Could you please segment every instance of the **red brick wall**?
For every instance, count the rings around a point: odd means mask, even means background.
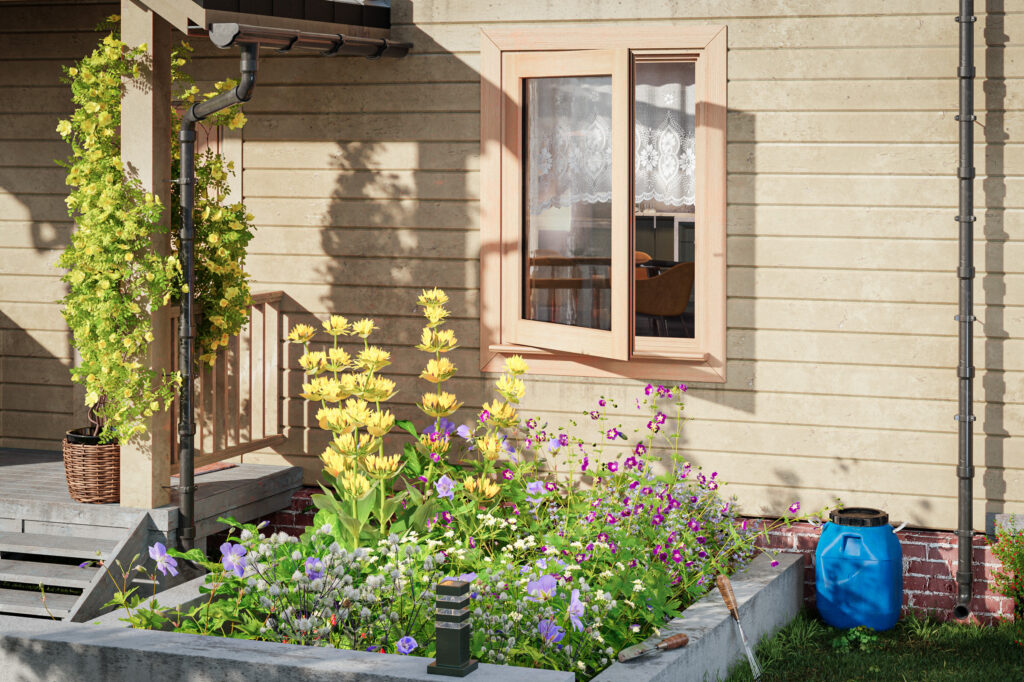
[[[903,609],[928,612],[941,619],[949,619],[957,597],[956,570],[958,561],[957,538],[953,532],[903,529],[898,533],[903,557]],[[998,619],[1012,617],[1014,613],[1013,601],[995,592],[992,583],[994,570],[999,566],[985,535],[975,534],[973,542],[973,597],[970,607],[972,621],[989,623]],[[758,543],[765,547],[785,552],[804,554],[805,559],[804,597],[806,603],[813,604],[815,597],[815,576],[814,555],[821,529],[806,523],[800,523],[770,532],[768,542]]]

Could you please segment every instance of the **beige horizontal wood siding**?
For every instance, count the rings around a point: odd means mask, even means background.
[[[780,513],[797,498],[806,506],[839,498],[849,504],[883,506],[895,518],[926,527],[952,528],[955,519],[956,301],[957,27],[952,9],[927,0],[712,0],[624,3],[611,0],[395,1],[393,37],[416,44],[407,59],[378,61],[266,55],[244,136],[243,192],[259,227],[247,266],[259,289],[284,289],[286,324],[313,322],[331,312],[379,319],[378,341],[394,350],[398,413],[420,419],[413,405],[424,384],[415,377],[426,358],[413,348],[421,327],[414,301],[419,289],[439,284],[449,290],[460,349],[453,355],[461,370],[453,386],[471,409],[494,395],[476,368],[479,230],[479,30],[568,26],[725,24],[729,30],[728,202],[728,383],[689,387],[683,443],[688,458],[727,479],[749,513]],[[1024,512],[1024,361],[1024,246],[1024,86],[1024,49],[1010,39],[1024,31],[1024,14],[1015,7],[1006,13],[980,14],[976,26],[977,172],[976,390],[977,526],[983,528],[986,512]],[[592,408],[601,393],[615,399],[614,417],[630,434],[639,425],[632,399],[644,383],[536,377],[529,384],[524,412],[561,424]],[[308,484],[317,480],[323,440],[301,400],[288,398],[285,411],[290,438],[278,451],[253,454],[250,461],[288,461],[305,467]],[[197,77],[207,82],[235,74],[235,57],[204,48],[196,56]],[[283,382],[294,396],[303,381],[292,347]],[[27,128],[40,125],[30,112],[0,110],[0,122],[19,115]],[[19,266],[38,278],[37,260]]]
[[[102,19],[117,12],[117,3],[53,0],[46,2],[0,2],[0,446],[57,450],[64,431],[74,427],[74,415],[82,416],[67,372],[72,362],[71,339],[56,302],[65,294],[55,262],[73,230],[64,202],[68,189],[64,182],[65,172],[54,161],[68,157],[69,149],[54,131],[59,119],[71,112],[70,89],[61,82],[63,65],[69,65],[89,51],[100,36],[92,30]]]

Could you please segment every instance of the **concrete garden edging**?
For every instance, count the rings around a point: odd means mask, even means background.
[[[115,611],[87,623],[71,623],[25,618],[0,616],[0,682],[45,682],[51,680],[75,680],[81,682],[112,682],[152,679],[188,682],[290,682],[297,679],[306,682],[395,682],[439,680],[426,672],[427,658],[133,629],[117,619],[125,614]],[[703,682],[725,676],[729,667],[744,658],[739,637],[717,591],[713,590],[665,627],[654,642],[680,631],[689,635],[690,643],[682,649],[650,655],[628,663],[616,663],[595,678],[596,682],[663,682],[671,680]],[[745,631],[752,645],[790,621],[798,612],[802,602],[802,556],[780,554],[778,567],[770,567],[770,557],[762,554],[732,580]],[[496,682],[571,682],[576,678],[572,672],[541,670],[482,663],[468,678]],[[162,608],[186,610],[207,598],[198,589],[205,579],[204,575],[156,595]]]
[[[729,667],[746,659],[739,635],[717,589],[712,590],[685,610],[680,618],[675,619],[647,642],[655,643],[675,633],[685,633],[689,638],[689,645],[676,650],[651,654],[625,663],[617,662],[594,678],[593,682],[701,682],[727,678]],[[803,556],[793,554],[781,554],[774,558],[780,563],[772,568],[770,556],[763,554],[731,579],[744,632],[753,649],[764,638],[790,622],[798,613],[802,605],[803,575]]]

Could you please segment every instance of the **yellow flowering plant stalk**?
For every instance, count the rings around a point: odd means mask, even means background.
[[[360,546],[364,535],[373,533],[369,523],[374,517],[377,533],[384,534],[392,528],[397,511],[407,495],[406,491],[394,492],[393,485],[403,467],[401,454],[385,454],[384,439],[396,424],[394,414],[380,406],[395,394],[395,383],[378,372],[392,363],[390,353],[368,341],[376,326],[372,320],[365,319],[350,323],[344,316],[334,315],[322,323],[323,331],[333,339],[327,350],[312,350],[311,345],[317,332],[311,325],[297,324],[288,335],[291,342],[302,344],[304,351],[298,362],[308,380],[303,383],[301,397],[320,405],[316,417],[318,425],[332,434],[332,438],[321,456],[329,488],[320,484],[325,494],[312,496],[319,511],[314,526],[330,525],[340,544],[352,548]],[[362,339],[363,347],[354,357],[339,345],[339,338],[353,335]]]

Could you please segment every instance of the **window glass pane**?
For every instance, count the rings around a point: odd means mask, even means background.
[[[695,65],[692,61],[636,62],[634,78],[634,158],[635,328],[637,336],[658,336],[694,339],[694,208],[696,188],[695,179],[695,98],[694,87]]]
[[[605,330],[610,330],[611,202],[611,76],[526,79],[524,85],[523,241],[524,284],[523,317],[527,319]]]

